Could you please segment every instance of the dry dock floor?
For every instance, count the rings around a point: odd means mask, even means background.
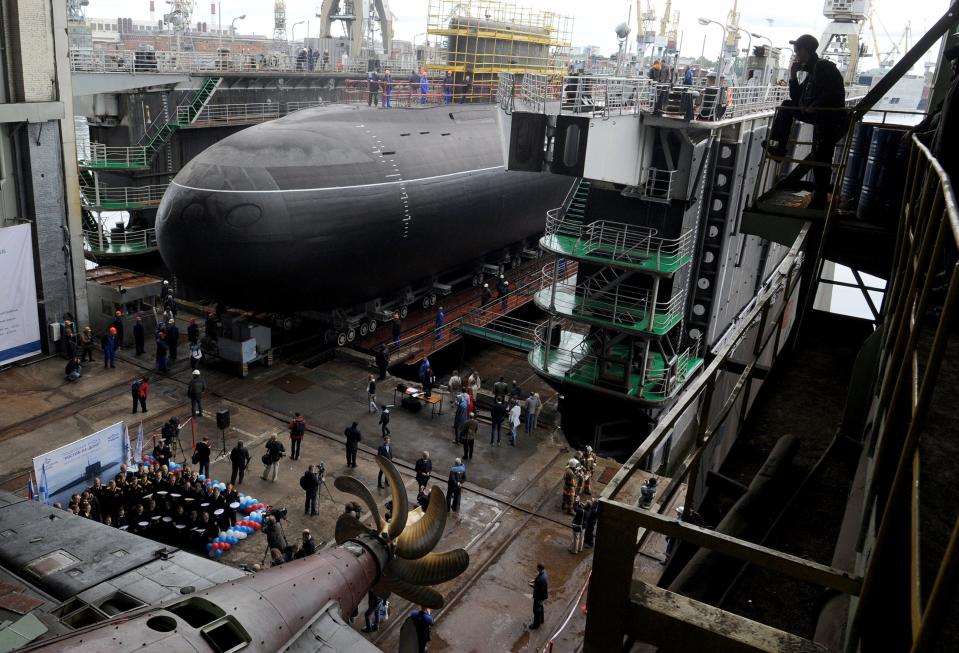
[[[451,514],[439,550],[465,546],[472,559],[466,574],[438,588],[447,596],[447,606],[439,612],[430,651],[540,651],[572,612],[572,618],[556,642],[556,650],[579,650],[584,625],[582,592],[591,566],[590,548],[576,556],[568,552],[571,536],[568,517],[560,509],[563,467],[572,454],[561,432],[542,427],[529,437],[521,431],[517,447],[488,445],[489,425],[482,424],[458,514]],[[334,360],[311,369],[278,361],[271,369],[253,365],[244,380],[210,366],[202,369],[209,389],[204,400],[204,416],[196,421],[196,437],[209,436],[218,453],[221,439],[215,423],[215,411],[229,407],[232,423],[226,434],[227,450],[240,438],[251,450],[254,460],[240,489],[263,502],[290,508],[285,530],[290,542],[298,541],[302,528],[309,528],[319,543],[331,545],[335,519],[350,498],[332,487],[338,475],[353,475],[367,484],[385,503],[389,490],[376,490],[376,467],[373,456],[381,439],[377,416],[368,413],[365,391],[369,369],[359,362]],[[86,365],[79,383],[63,382],[64,359],[56,357],[6,369],[0,376],[0,486],[23,494],[31,458],[124,419],[134,436],[142,418],[148,449],[161,424],[174,414],[184,421],[190,413],[185,390],[191,372],[182,358],[168,374],[151,373],[150,411],[144,417],[131,415],[130,381],[149,369],[153,359],[148,353],[139,359],[123,349],[114,369],[103,369],[101,360]],[[395,456],[412,501],[416,490],[411,467],[422,449],[430,451],[434,464],[434,482],[445,491],[448,469],[463,449],[452,442],[452,414],[445,400],[443,414],[432,418],[427,408],[416,415],[396,407],[391,424]],[[284,457],[276,483],[262,481],[260,458],[266,438],[277,433],[289,449],[286,424],[294,410],[302,413],[310,426],[298,462]],[[531,618],[531,591],[527,584],[540,560],[548,567],[551,583],[545,626],[536,632],[524,629]],[[305,517],[298,479],[309,464],[322,462],[326,464],[328,489],[321,492],[319,517]],[[397,651],[399,628],[411,605],[394,595],[391,601],[391,618],[370,639],[384,651]],[[261,563],[265,554],[265,538],[256,535],[222,558],[226,565]],[[364,435],[356,469],[346,468],[342,431],[355,419]],[[229,461],[219,456],[212,466],[212,477],[225,481],[230,477]],[[489,351],[497,366],[520,366],[500,349]],[[380,384],[379,399],[391,402],[395,376]],[[597,479],[616,462],[601,460],[597,468]],[[181,431],[182,444],[190,448],[191,429]],[[363,627],[363,604],[353,626]],[[482,370],[487,388],[494,373]],[[596,482],[593,491],[598,495],[604,485]]]

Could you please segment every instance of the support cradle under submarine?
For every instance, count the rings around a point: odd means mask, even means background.
[[[390,310],[401,310],[440,280],[442,274],[456,271],[477,282],[487,255],[531,242],[543,228],[545,211],[561,204],[572,180],[556,175],[505,171],[502,131],[493,106],[457,105],[386,110],[344,105],[331,105],[306,110],[232,134],[191,160],[171,183],[158,210],[156,228],[162,259],[179,280],[215,300],[243,308],[273,312],[330,311],[335,315],[360,316],[365,331]]]

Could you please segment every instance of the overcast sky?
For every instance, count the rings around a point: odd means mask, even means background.
[[[822,14],[823,0],[739,0],[740,26],[750,31],[769,36],[775,45],[783,45],[800,34],[808,32],[819,38],[827,21]],[[517,5],[548,9],[573,17],[573,45],[599,45],[604,55],[616,50],[615,26],[627,19],[631,2],[623,0],[516,0]],[[716,57],[721,43],[721,30],[717,25],[700,26],[696,18],[703,17],[724,22],[733,0],[673,0],[672,10],[680,12],[681,55]],[[950,0],[872,0],[873,5],[885,29],[877,22],[876,29],[880,50],[891,49],[891,42],[899,42],[907,21],[911,21],[914,41],[941,16]],[[246,20],[237,22],[240,33],[273,34],[273,0],[223,0],[221,4],[223,24],[242,14],[246,14]],[[428,0],[387,0],[395,17],[394,30],[397,38],[409,40],[426,30]],[[86,16],[112,19],[118,17],[149,19],[149,0],[91,0]],[[315,13],[322,0],[287,0],[287,25],[309,19],[310,34],[316,35],[320,25]],[[197,0],[194,21],[210,21],[210,0]],[[165,0],[156,0],[157,17],[169,9]],[[650,3],[660,17],[666,0],[655,0]],[[296,36],[302,39],[308,27],[304,24],[297,27]],[[871,53],[873,41],[867,30],[864,35]],[[634,5],[632,22],[634,35],[636,10]],[[867,59],[865,67],[873,66],[875,59]],[[747,45],[744,35],[741,47]]]

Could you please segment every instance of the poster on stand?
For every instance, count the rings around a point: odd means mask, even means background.
[[[56,501],[66,508],[72,494],[80,493],[92,484],[98,476],[105,484],[119,472],[120,465],[126,462],[129,452],[128,431],[123,421],[113,425],[33,459],[34,474],[38,482],[40,498],[50,505]]]
[[[41,346],[35,276],[34,257],[30,224],[22,224],[0,229],[0,278],[4,288],[0,295],[0,366],[40,353]]]

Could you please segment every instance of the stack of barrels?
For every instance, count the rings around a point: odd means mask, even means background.
[[[889,128],[860,123],[855,128],[842,184],[841,208],[851,211],[855,210],[858,219],[873,223],[883,223],[892,218],[897,210],[900,197],[898,190],[901,186],[899,146],[903,133],[901,129]]]

